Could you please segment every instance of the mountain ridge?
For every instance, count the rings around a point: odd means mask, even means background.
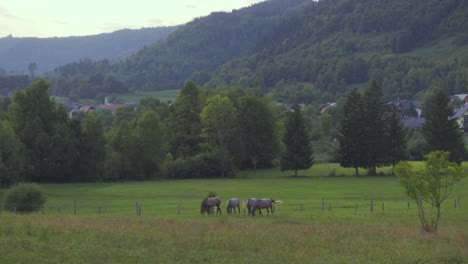
[[[7,36],[0,39],[0,68],[6,72],[14,74],[28,72],[28,66],[33,63],[37,65],[37,70],[40,74],[50,71],[59,66],[83,59],[101,60],[103,59],[114,60],[118,58],[123,58],[147,45],[150,45],[165,38],[169,34],[175,30],[178,26],[170,26],[166,27],[145,28],[137,29],[122,29],[107,33],[103,33],[94,35],[61,37],[40,38],[32,37],[19,37]]]

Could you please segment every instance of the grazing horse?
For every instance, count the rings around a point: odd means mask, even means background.
[[[255,198],[249,198],[247,201],[246,205],[248,210],[248,214],[251,215],[251,212],[253,204],[259,199]],[[259,209],[259,213],[261,214],[261,209]]]
[[[234,214],[236,214],[236,207],[240,216],[240,206],[241,202],[243,203],[244,201],[238,198],[230,198],[227,202],[227,213],[228,215],[232,213],[232,210],[234,210]]]
[[[217,216],[218,212],[221,216],[221,209],[220,207],[221,203],[221,199],[217,197],[206,197],[208,198],[204,198],[201,204],[200,211],[201,214],[205,214],[206,211],[209,215],[213,213],[212,210],[212,208],[216,206],[217,207],[216,214]]]
[[[266,207],[268,215],[270,214],[270,210],[272,214],[274,213],[273,206],[273,204],[279,204],[283,202],[279,201],[276,201],[270,198],[265,198],[263,199],[257,199],[251,208],[251,215],[254,216],[255,216],[255,211],[258,210],[259,210],[259,214],[262,215],[261,213],[261,209],[265,209]]]

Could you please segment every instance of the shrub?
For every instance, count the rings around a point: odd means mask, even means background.
[[[170,178],[178,179],[199,178],[217,178],[221,176],[221,172],[219,168],[219,162],[217,156],[215,152],[205,152],[185,159],[179,158],[173,161],[168,164],[168,174]],[[230,177],[235,175],[234,170],[233,163],[231,160],[227,160],[225,166],[225,173],[226,177]]]
[[[5,196],[4,202],[4,206],[7,210],[14,211],[16,207],[16,212],[30,212],[39,210],[43,205],[46,201],[46,196],[44,192],[38,184],[32,183],[20,183],[15,186],[11,187],[8,191]]]
[[[206,197],[217,197],[217,195],[218,195],[216,191],[208,191],[206,195]]]

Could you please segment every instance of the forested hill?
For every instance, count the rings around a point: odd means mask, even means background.
[[[142,50],[128,59],[117,67],[120,76],[125,76],[127,81],[137,89],[179,89],[188,78],[202,84],[209,80],[212,74],[218,67],[232,59],[252,54],[276,41],[281,38],[276,29],[284,21],[285,17],[294,17],[294,11],[298,11],[298,7],[311,0],[275,0],[268,1],[230,12],[214,12],[208,16],[196,19],[181,27],[163,42]]]
[[[156,28],[144,28],[136,30],[125,29],[109,33],[88,36],[72,37],[36,38],[18,38],[11,36],[0,38],[0,68],[9,73],[29,73],[29,65],[35,63],[37,67],[36,73],[41,73],[52,70],[58,66],[82,59],[89,59],[94,60],[122,58],[142,48],[146,45],[151,45],[158,41],[167,37],[167,35],[174,31],[177,27],[158,27]]]
[[[185,81],[190,79],[201,85],[216,87],[225,85],[247,87],[257,84],[266,92],[272,92],[278,100],[309,102],[333,100],[341,96],[351,87],[362,87],[372,78],[382,85],[386,96],[408,98],[434,85],[444,85],[450,94],[463,92],[468,74],[468,0],[394,0],[390,1],[378,0],[270,0],[228,13],[220,12],[196,19],[180,27],[163,41],[143,49],[131,56],[103,70],[98,65],[82,67],[75,65],[61,68],[60,73],[68,78],[82,74],[92,80],[95,73],[114,76],[129,90],[156,90],[179,89]],[[82,97],[93,96],[89,93],[75,93]],[[61,79],[60,83],[65,87],[66,79]],[[56,88],[62,93],[66,88]]]

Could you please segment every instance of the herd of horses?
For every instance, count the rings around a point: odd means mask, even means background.
[[[261,199],[255,198],[249,198],[246,203],[243,199],[235,198],[229,198],[226,203],[227,206],[226,210],[227,214],[236,214],[236,208],[239,215],[241,214],[240,206],[244,207],[243,208],[247,207],[248,215],[253,216],[257,213],[262,216],[262,209],[266,209],[268,214],[274,214],[274,204],[279,204],[283,201],[276,201],[270,198],[265,198]],[[214,211],[216,208],[216,215],[221,214],[221,199],[218,197],[207,197],[202,200],[200,211],[202,215],[206,213],[210,215],[215,213]]]

